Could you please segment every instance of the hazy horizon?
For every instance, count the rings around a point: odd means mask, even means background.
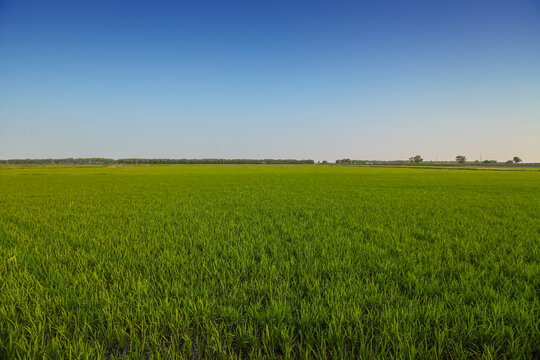
[[[540,162],[540,3],[536,1],[337,1],[249,1],[178,3],[170,1],[27,1],[3,0],[0,9],[0,159],[88,157],[127,158],[290,158],[334,161],[338,159],[397,160],[420,154],[426,160],[453,160],[458,153],[471,160],[488,159],[504,161],[520,155],[524,162]]]

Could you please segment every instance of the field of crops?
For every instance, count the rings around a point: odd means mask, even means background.
[[[0,358],[172,359],[239,358],[390,358],[433,359],[495,358],[530,359],[540,355],[540,172],[514,172],[365,168],[307,165],[173,165],[117,167],[0,167]]]

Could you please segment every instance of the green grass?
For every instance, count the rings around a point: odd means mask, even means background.
[[[540,172],[498,172],[313,166],[182,166],[98,167],[0,167],[0,358],[170,359],[239,358],[389,358],[434,359],[497,358],[529,359],[540,355]]]

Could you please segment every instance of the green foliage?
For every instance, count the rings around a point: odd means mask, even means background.
[[[85,359],[324,358],[490,359],[495,358],[529,359],[537,356],[540,343],[539,284],[540,172],[460,171],[322,166],[190,166],[31,167],[0,167],[0,359],[81,358]]]
[[[456,161],[457,163],[464,164],[466,160],[466,157],[463,155],[457,155],[456,157]]]
[[[64,158],[62,159],[20,159],[0,160],[0,165],[100,165],[123,164],[129,165],[140,164],[165,164],[169,165],[174,164],[314,164],[314,161],[309,159],[305,160],[287,159],[159,159],[133,158],[119,159],[117,160],[105,158]]]
[[[517,164],[518,163],[522,162],[522,159],[520,157],[516,156],[513,157],[513,162]]]
[[[423,159],[420,155],[416,155],[414,156],[409,158],[409,162],[411,162],[417,164],[422,162],[423,160]]]

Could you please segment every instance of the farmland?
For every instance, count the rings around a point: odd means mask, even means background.
[[[166,358],[419,358],[532,358],[540,355],[540,172],[467,171],[295,165],[173,165],[100,167],[22,166],[0,167],[0,358],[49,358],[127,359]]]

